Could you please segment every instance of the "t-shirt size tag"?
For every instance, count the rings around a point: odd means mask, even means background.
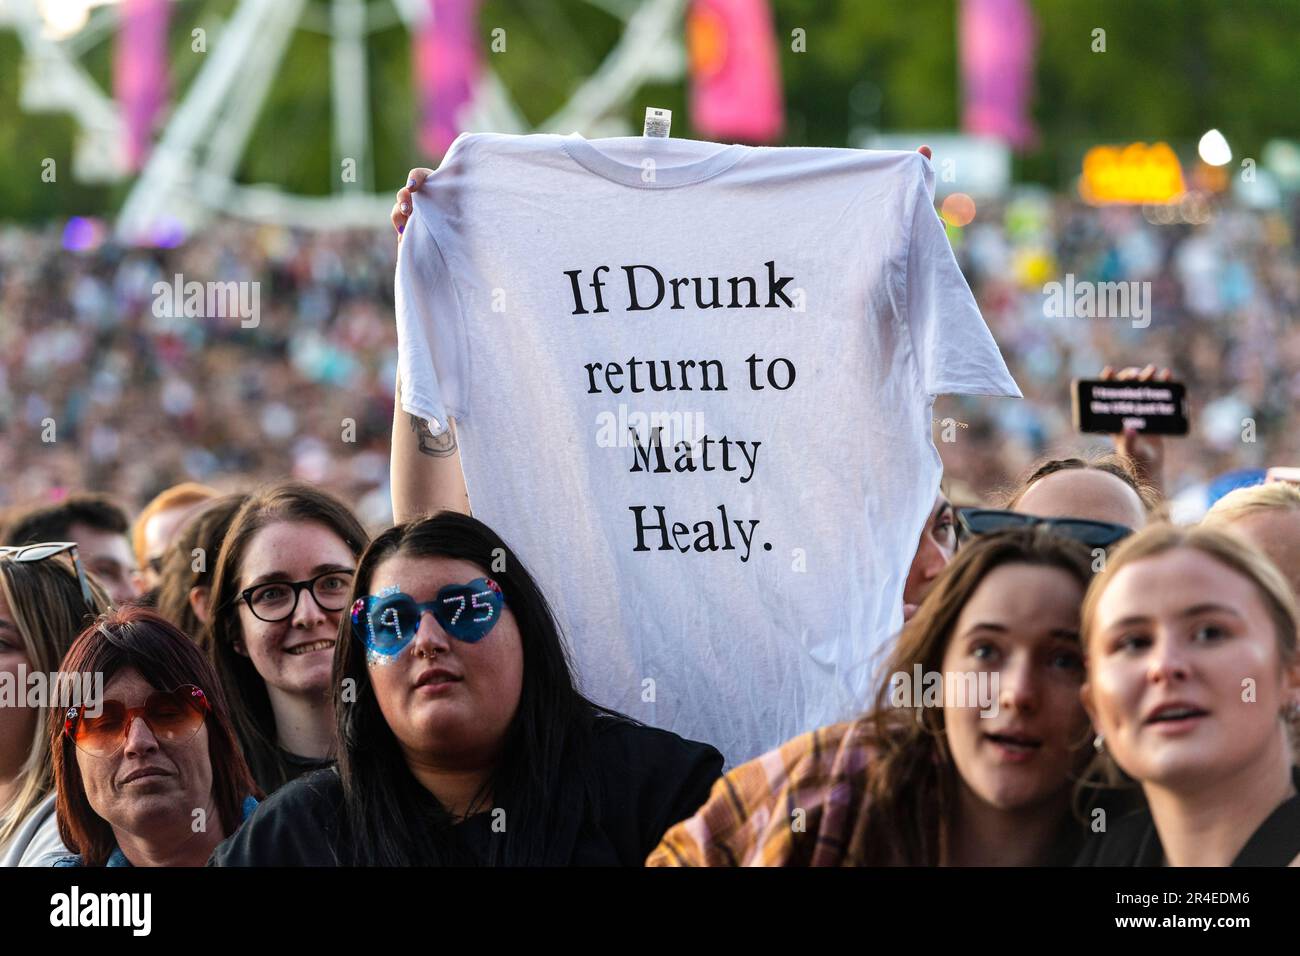
[[[660,108],[646,107],[643,136],[658,138],[668,138],[670,134],[671,120],[672,114],[670,110]]]

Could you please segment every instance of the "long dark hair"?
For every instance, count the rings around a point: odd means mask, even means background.
[[[496,533],[475,518],[446,511],[392,528],[376,537],[362,556],[354,580],[353,599],[368,594],[375,569],[384,560],[395,555],[457,559],[476,565],[499,584],[522,637],[523,677],[519,706],[506,734],[501,758],[485,789],[507,813],[508,825],[502,839],[494,841],[488,864],[518,865],[560,863],[590,806],[595,781],[589,758],[593,721],[597,715],[617,716],[591,703],[579,693],[558,624],[542,592],[522,563]],[[424,865],[442,862],[470,862],[456,840],[451,817],[411,775],[396,738],[383,717],[369,676],[364,645],[352,635],[349,621],[343,621],[334,661],[334,684],[354,691],[335,704],[340,746],[338,764],[353,855],[352,865]]]
[[[266,685],[250,659],[234,649],[242,633],[238,609],[242,567],[249,543],[259,530],[277,521],[313,522],[324,526],[339,536],[354,555],[360,555],[367,544],[367,533],[347,505],[323,491],[301,482],[284,482],[252,495],[236,513],[217,558],[209,599],[209,617],[203,643],[230,698],[234,722],[247,759],[260,786],[269,793],[288,781],[293,774],[277,746],[275,719]]]
[[[129,605],[103,615],[80,634],[63,660],[61,671],[72,674],[102,674],[105,685],[122,669],[133,668],[155,689],[169,691],[183,684],[193,684],[203,690],[211,706],[205,719],[212,774],[212,794],[225,835],[233,834],[242,821],[242,804],[247,796],[261,796],[240,750],[223,689],[211,665],[196,645],[173,625],[149,609]],[[81,855],[84,866],[103,866],[117,844],[110,823],[99,816],[89,804],[72,740],[63,733],[64,712],[56,708],[51,715],[50,729],[57,800],[58,829],[65,846]]]

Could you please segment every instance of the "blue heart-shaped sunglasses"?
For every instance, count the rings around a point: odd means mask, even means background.
[[[432,601],[421,603],[394,587],[385,589],[381,593],[357,598],[352,607],[351,617],[353,633],[372,653],[394,658],[414,640],[423,613],[432,613],[439,625],[451,636],[463,642],[474,643],[486,636],[499,620],[504,601],[500,586],[490,578],[478,578],[466,584],[453,584],[442,587]]]

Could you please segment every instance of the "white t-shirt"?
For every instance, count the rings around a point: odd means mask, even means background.
[[[572,647],[582,688],[595,702],[719,748],[733,766],[810,729],[856,715],[870,703],[877,652],[901,624],[901,592],[942,472],[930,432],[933,397],[943,393],[1020,396],[957,265],[933,204],[933,167],[917,153],[824,148],[773,148],[639,137],[587,140],[580,136],[462,134],[417,196],[399,253],[396,287],[402,407],[442,432],[449,416],[457,421],[465,479],[474,513],[513,547],[547,594]]]

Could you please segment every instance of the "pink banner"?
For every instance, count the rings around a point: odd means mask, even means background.
[[[693,0],[687,18],[687,37],[691,68],[690,108],[692,124],[703,136],[713,139],[765,143],[777,141],[783,133],[783,105],[779,67],[772,17],[767,0]]]
[[[119,11],[119,27],[116,35],[113,68],[115,97],[121,113],[125,137],[124,152],[128,168],[133,171],[141,168],[150,151],[155,126],[168,94],[168,61],[167,38],[170,10],[170,0],[122,0]]]
[[[1035,22],[1026,0],[962,0],[959,30],[963,92],[963,128],[966,132],[997,136],[1020,150],[1033,145],[1038,138],[1029,115],[1029,102],[1033,87],[1036,38]]]
[[[474,85],[481,68],[477,20],[479,0],[427,0],[430,13],[423,26],[417,29],[413,39],[414,72],[419,113],[418,145],[426,155],[440,157],[459,133],[461,110],[470,102]]]

